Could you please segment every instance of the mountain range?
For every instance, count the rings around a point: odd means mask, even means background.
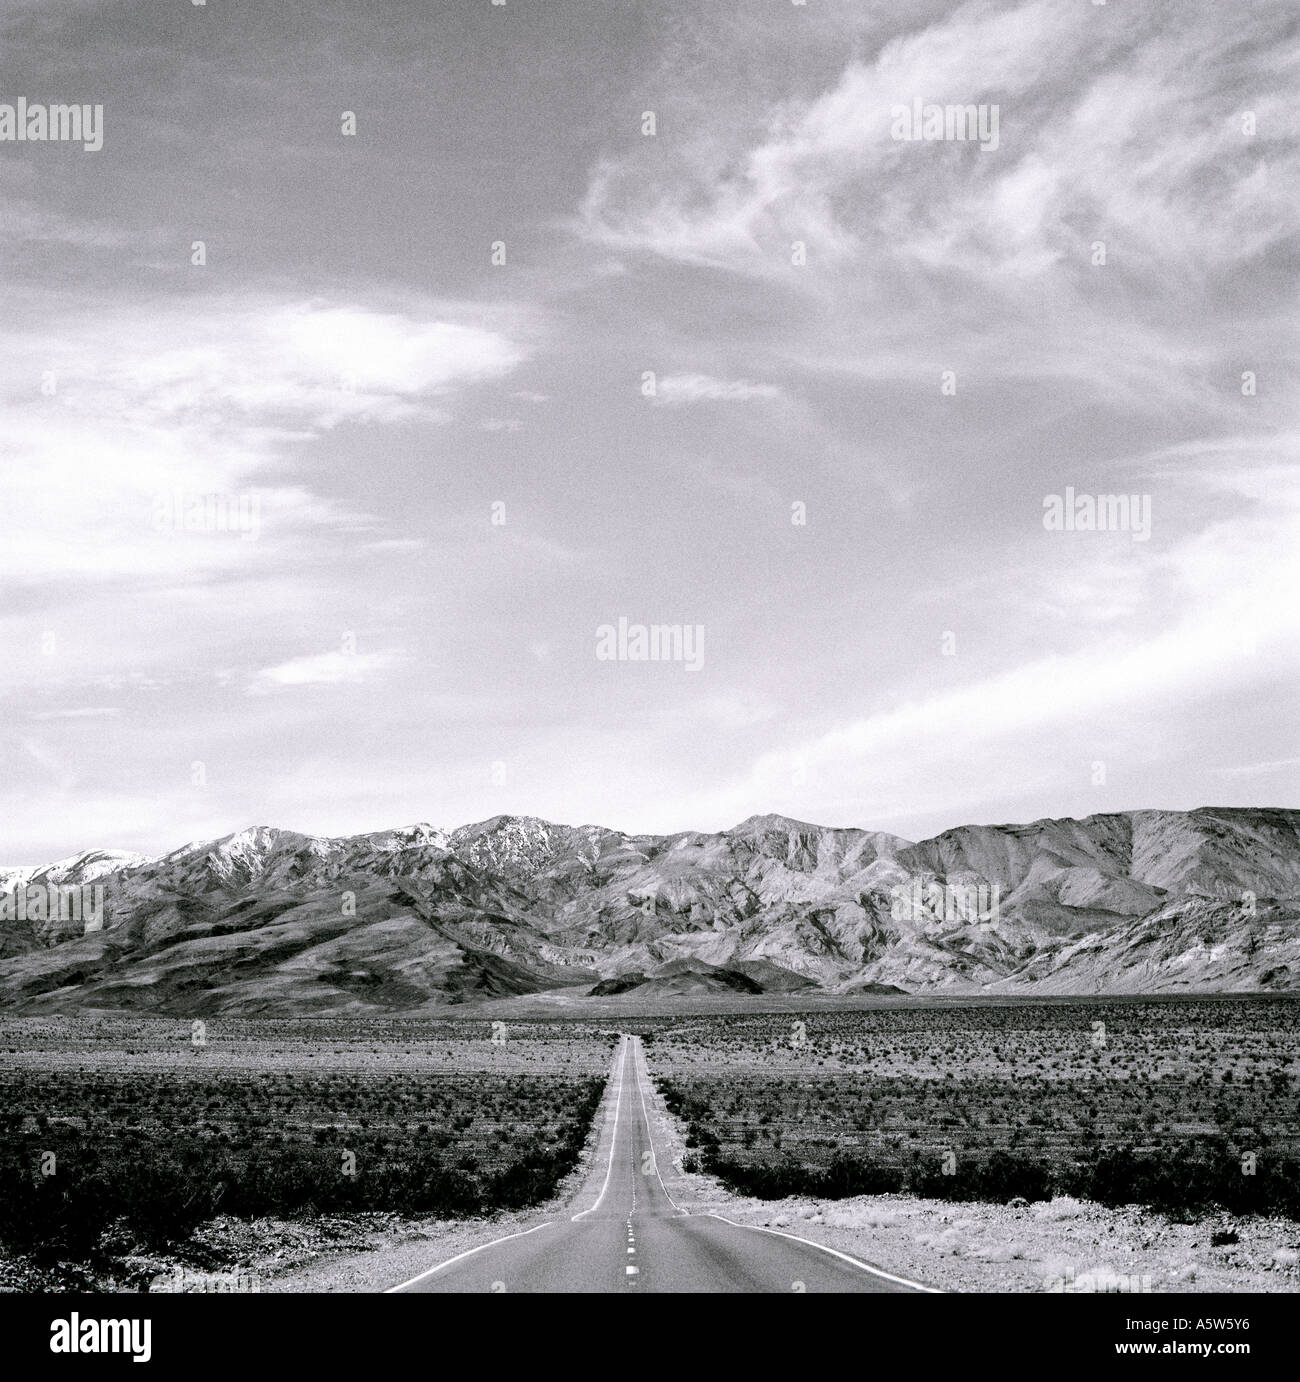
[[[157,857],[97,850],[39,868],[1,870],[0,1009],[31,1014],[121,1009],[175,1015],[298,1015],[426,1010],[516,995],[555,993],[571,1000],[826,990],[839,993],[1054,994],[1288,991],[1300,987],[1300,811],[1274,808],[1204,808],[1188,811],[1140,810],[1011,825],[964,825],[918,843],[863,829],[825,827],[773,815],[753,817],[726,831],[644,835],[505,815],[447,832],[425,824],[337,839],[260,826]],[[102,888],[102,924],[39,899]]]

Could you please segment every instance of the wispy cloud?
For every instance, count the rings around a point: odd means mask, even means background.
[[[654,401],[665,406],[679,406],[700,402],[741,402],[780,398],[781,390],[776,386],[744,380],[728,380],[697,373],[667,375],[657,381]]]
[[[596,164],[576,225],[583,237],[616,252],[724,272],[818,301],[828,330],[797,337],[791,359],[877,378],[898,378],[975,358],[982,374],[1063,380],[1095,390],[1125,388],[1129,401],[1201,393],[1221,366],[1205,343],[1205,303],[1189,312],[1188,293],[1221,282],[1223,316],[1232,319],[1235,278],[1246,264],[1275,277],[1297,240],[1292,205],[1300,184],[1299,123],[1288,94],[1300,76],[1300,40],[1283,5],[1265,5],[1232,16],[1211,2],[1180,5],[1177,25],[1162,25],[1151,10],[1032,1],[1014,6],[973,2],[908,23],[867,58],[853,58],[818,96],[770,100],[746,122],[704,122],[675,158],[646,148]],[[993,154],[969,144],[900,142],[890,136],[893,112],[914,102],[997,105],[1002,141]],[[1296,353],[1288,323],[1256,321],[1255,348],[1268,358]]]
[[[1223,767],[1216,770],[1221,776],[1251,778],[1269,776],[1277,773],[1300,768],[1300,758],[1293,757],[1283,759],[1237,766]]]
[[[29,718],[39,721],[112,718],[121,715],[121,710],[117,707],[80,707],[74,708],[33,712]]]
[[[263,694],[281,688],[312,686],[327,686],[365,681],[398,664],[402,659],[401,654],[392,650],[370,653],[334,651],[301,656],[261,670],[252,677],[247,688],[250,694]]]
[[[324,302],[189,297],[179,301],[103,307],[24,327],[13,320],[0,330],[0,355],[8,384],[0,436],[17,463],[6,482],[6,502],[18,539],[5,545],[0,565],[21,579],[38,571],[45,580],[60,569],[88,580],[277,567],[314,532],[375,526],[369,511],[285,478],[305,446],[343,425],[440,421],[454,391],[507,375],[526,357],[527,347],[498,330],[453,321]],[[256,509],[257,532],[211,520],[228,512],[246,517]],[[197,513],[191,527],[174,517],[188,506]],[[259,539],[239,546],[231,540],[231,529]],[[53,532],[63,539],[52,547],[41,535]]]
[[[439,402],[454,388],[503,377],[525,359],[525,346],[501,333],[481,326],[320,301],[294,302],[191,297],[87,314],[25,332],[8,331],[5,346],[54,378],[60,407],[72,415],[152,427],[180,425],[322,431],[349,420],[391,422],[439,409]]]
[[[1116,788],[1133,793],[1151,764],[1184,753],[1177,718],[1224,695],[1258,696],[1263,704],[1300,675],[1300,626],[1290,592],[1300,587],[1300,472],[1293,464],[1282,474],[1270,454],[1252,454],[1243,446],[1230,472],[1188,466],[1183,477],[1183,501],[1200,505],[1195,527],[1183,526],[1149,562],[1130,564],[1122,575],[1126,587],[1102,592],[1133,612],[1158,593],[1163,618],[1114,622],[1098,636],[1088,602],[1067,565],[1057,597],[1073,647],[1028,659],[993,675],[963,675],[960,656],[953,663],[954,687],[887,700],[860,717],[759,756],[750,773],[705,808],[724,817],[745,801],[765,797],[791,804],[832,801],[867,820],[916,816],[942,810],[977,810],[1052,782],[1062,795],[1094,796],[1097,810],[1112,807]],[[1249,768],[1214,768],[1219,777],[1286,773],[1295,786],[1295,758],[1282,758]],[[1214,499],[1225,487],[1253,498],[1228,513]],[[1035,583],[1042,592],[1052,583],[1041,570]],[[1074,562],[1092,555],[1076,548]]]

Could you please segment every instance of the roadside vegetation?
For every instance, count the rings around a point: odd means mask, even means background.
[[[577,1164],[603,1092],[613,1037],[570,1029],[510,1031],[481,1022],[406,1029],[404,1049],[357,1028],[312,1044],[310,1068],[293,1068],[303,1028],[286,1023],[289,1046],[267,1042],[265,1033],[204,1031],[205,1047],[186,1046],[189,1029],[135,1023],[140,1043],[120,1049],[76,1031],[0,1052],[0,1244],[42,1260],[92,1259],[105,1236],[149,1251],[182,1241],[218,1214],[247,1220],[373,1214],[454,1218],[525,1208],[548,1199]]]
[[[736,1192],[770,1200],[802,1195],[828,1199],[898,1192],[953,1201],[1036,1201],[1067,1195],[1107,1205],[1143,1205],[1177,1215],[1209,1209],[1300,1217],[1300,1003],[1287,999],[917,1009],[874,1013],[699,1019],[661,1034],[652,1052],[660,1093],[685,1128],[686,1170],[708,1171]]]

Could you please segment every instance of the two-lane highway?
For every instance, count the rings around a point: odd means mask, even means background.
[[[593,1172],[564,1217],[546,1221],[522,1232],[490,1241],[433,1266],[411,1280],[389,1289],[395,1292],[693,1292],[870,1292],[931,1291],[928,1287],[790,1234],[739,1225],[715,1214],[686,1214],[670,1197],[658,1172],[649,1112],[651,1093],[641,1039],[624,1035],[616,1053],[603,1109],[604,1120]]]

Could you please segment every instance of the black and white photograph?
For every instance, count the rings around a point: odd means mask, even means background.
[[[938,1363],[971,1327],[1045,1331],[1033,1361],[1265,1357],[1300,1278],[1300,6],[1273,0],[0,0],[0,697],[0,1335],[56,1373],[67,1354],[159,1365],[305,1362],[297,1344],[250,1343],[254,1319],[310,1342],[482,1325],[525,1352],[564,1317],[381,1296],[670,1295],[750,1342],[815,1317],[809,1301],[742,1318],[714,1296],[865,1294],[851,1330],[902,1329]],[[655,1307],[625,1304],[610,1319],[651,1323]]]

